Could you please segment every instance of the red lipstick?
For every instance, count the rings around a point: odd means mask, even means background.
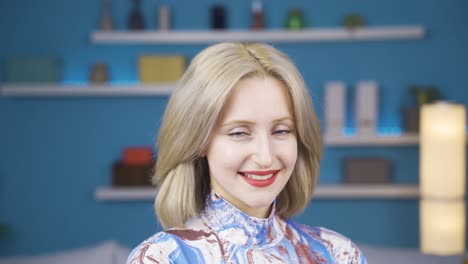
[[[254,175],[263,176],[275,173],[279,171],[280,170],[270,170],[266,171],[243,171],[240,173],[245,174],[250,174]]]
[[[248,171],[240,172],[241,175],[243,175],[243,179],[252,186],[260,188],[269,186],[269,185],[273,184],[276,178],[280,171],[281,170],[271,170],[267,171]],[[261,180],[248,178],[245,174],[248,174],[260,176],[264,176],[268,175],[273,174],[273,176],[265,180]]]

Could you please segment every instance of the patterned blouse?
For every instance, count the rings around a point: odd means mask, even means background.
[[[347,238],[333,231],[324,228],[303,226],[291,220],[284,220],[276,213],[274,204],[269,218],[261,219],[249,216],[241,211],[213,191],[207,196],[205,208],[199,217],[188,222],[185,228],[174,228],[157,233],[144,241],[134,249],[127,260],[127,264],[168,263],[256,263],[306,263],[367,264],[365,258],[361,251]]]

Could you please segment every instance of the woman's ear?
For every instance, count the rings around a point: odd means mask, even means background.
[[[206,143],[205,146],[203,146],[201,151],[199,155],[200,157],[205,158],[206,158],[208,150],[208,146]]]
[[[207,150],[203,149],[202,150],[198,152],[197,157],[198,158],[206,158],[206,151]]]
[[[202,151],[200,154],[201,159],[202,158],[206,158],[207,154],[205,153],[207,152],[206,149],[206,148],[203,150]]]

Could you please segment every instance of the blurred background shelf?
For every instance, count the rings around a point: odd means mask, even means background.
[[[133,32],[127,31],[96,31],[91,34],[91,39],[93,43],[120,43],[124,44],[135,43],[206,43],[228,41],[247,41],[270,42],[312,42],[335,41],[361,41],[384,40],[421,39],[424,37],[426,29],[420,25],[409,25],[407,26],[391,26],[369,27],[360,29],[350,30],[341,27],[337,28],[322,28],[299,30],[274,30],[252,31],[245,30],[219,31],[148,31],[137,31]]]
[[[175,86],[173,84],[141,85],[136,84],[134,85],[67,85],[53,84],[49,85],[43,84],[29,84],[25,85],[13,84],[8,84],[0,87],[0,96],[15,97],[52,97],[57,96],[61,97],[76,96],[88,97],[97,96],[163,96],[170,95]]]
[[[340,199],[344,198],[351,199],[415,199],[419,197],[418,184],[392,184],[366,185],[324,184],[317,186],[313,199]],[[94,192],[94,196],[97,201],[152,201],[154,198],[157,192],[153,187],[100,187]]]
[[[332,147],[371,147],[377,147],[384,146],[382,147],[415,146],[419,146],[419,134],[415,133],[407,133],[405,134],[396,135],[376,136],[336,136],[324,135],[324,142],[325,146]],[[467,136],[467,143],[468,141],[468,134]]]
[[[419,145],[419,135],[415,133],[408,134],[381,136],[336,136],[324,135],[324,141],[325,145],[330,146],[342,146],[340,147],[353,146],[412,146]]]
[[[94,196],[97,201],[150,201],[154,199],[158,191],[153,187],[100,187],[94,192]]]
[[[346,184],[327,185],[318,185],[315,191],[314,198],[325,199],[323,198],[332,199],[339,199],[343,198],[352,199],[402,199],[413,198],[415,199],[419,197],[419,188],[417,184],[356,184],[350,185],[352,184],[344,185]]]

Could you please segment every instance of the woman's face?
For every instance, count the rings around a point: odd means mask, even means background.
[[[294,119],[288,94],[286,88],[276,79],[268,77],[264,78],[249,78],[239,81],[235,86],[218,123],[206,152],[207,159],[209,164],[211,185],[213,189],[225,199],[249,215],[261,218],[267,217],[271,204],[284,187],[292,174],[297,158],[297,143]]]

